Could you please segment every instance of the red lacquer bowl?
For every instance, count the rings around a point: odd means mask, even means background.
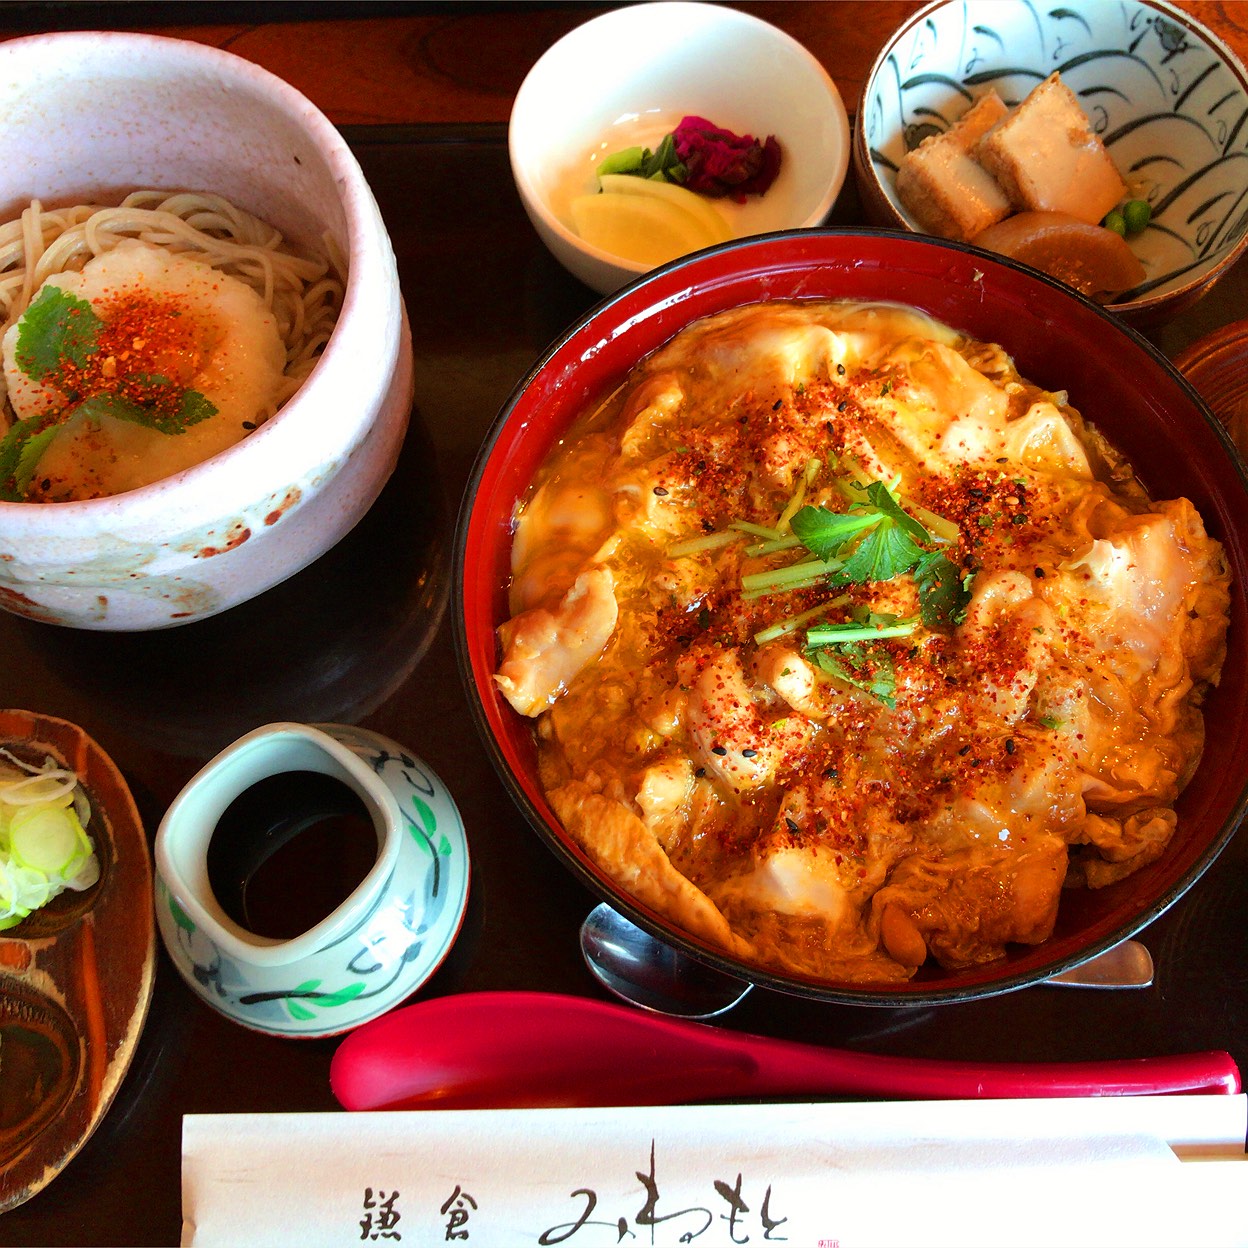
[[[774,989],[831,1001],[889,1006],[962,1000],[1011,991],[1074,966],[1145,927],[1191,887],[1228,842],[1245,813],[1248,758],[1240,743],[1248,736],[1248,550],[1248,485],[1225,432],[1187,382],[1147,341],[1089,301],[1031,270],[938,239],[871,231],[796,231],[743,240],[672,263],[601,303],[555,342],[510,395],[481,450],[464,499],[457,532],[455,577],[457,649],[471,707],[499,774],[526,817],[566,866],[594,892],[648,930],[701,960]],[[1004,344],[1024,376],[1047,389],[1067,389],[1072,403],[1126,453],[1154,497],[1190,497],[1228,553],[1233,579],[1229,649],[1221,683],[1205,704],[1211,731],[1202,764],[1178,803],[1179,828],[1162,858],[1111,888],[1064,895],[1054,936],[1038,947],[1016,947],[1004,960],[960,973],[924,966],[910,984],[873,989],[785,975],[744,964],[693,938],[619,890],[563,832],[538,784],[531,722],[514,713],[495,690],[496,627],[506,619],[513,513],[541,462],[578,413],[618,385],[630,367],[697,318],[756,301],[797,298],[887,300],[913,305],[975,337]]]

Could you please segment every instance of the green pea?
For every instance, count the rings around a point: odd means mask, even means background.
[[[1103,220],[1103,227],[1111,230],[1120,235],[1125,236],[1127,228],[1125,219],[1123,214],[1116,209],[1110,211]]]
[[[1123,208],[1122,213],[1127,233],[1136,234],[1143,230],[1149,223],[1151,216],[1151,209],[1146,200],[1134,199],[1127,202]]]

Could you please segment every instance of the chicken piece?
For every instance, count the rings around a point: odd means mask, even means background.
[[[673,847],[675,836],[684,825],[694,785],[693,766],[687,758],[671,758],[652,765],[643,772],[640,785],[635,799],[646,825],[669,853]]]
[[[770,846],[760,850],[759,862],[752,871],[729,882],[718,890],[723,898],[747,899],[756,910],[819,918],[831,928],[837,928],[853,917],[850,895],[853,887],[847,880],[843,856],[828,846],[797,846],[789,844]]]
[[[688,705],[687,723],[693,749],[699,761],[737,792],[744,792],[770,783],[788,752],[801,748],[809,738],[810,726],[794,716],[771,721],[763,716],[761,702],[747,681],[737,651],[722,651],[705,660],[693,683]]]
[[[809,717],[816,717],[820,712],[816,695],[817,687],[814,670],[810,663],[791,647],[773,644],[764,647],[759,651],[755,661],[757,677],[795,710]]]
[[[535,717],[550,707],[576,676],[601,653],[614,631],[619,616],[611,570],[598,566],[582,572],[554,610],[538,607],[516,616],[498,629],[504,653],[495,681],[511,705],[521,714]]]
[[[992,653],[995,662],[983,672],[974,696],[981,714],[1007,724],[1018,722],[1026,716],[1039,675],[1050,666],[1049,641],[1054,631],[1053,613],[1047,604],[1033,596],[1033,580],[1021,571],[1004,570],[977,578],[966,620],[958,631],[959,645],[967,654]]]

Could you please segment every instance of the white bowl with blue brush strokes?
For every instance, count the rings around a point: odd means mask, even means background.
[[[974,96],[992,87],[1012,107],[1055,70],[1073,91],[1134,197],[1148,201],[1153,215],[1145,231],[1127,240],[1147,271],[1145,280],[1109,306],[1125,320],[1141,326],[1161,324],[1198,299],[1248,246],[1248,74],[1227,47],[1186,13],[1159,0],[1095,0],[1052,6],[1021,0],[941,0],[914,13],[885,45],[867,77],[858,111],[854,143],[855,170],[866,211],[876,223],[923,232],[896,196],[895,175],[903,156],[929,135],[946,130],[968,108]]]

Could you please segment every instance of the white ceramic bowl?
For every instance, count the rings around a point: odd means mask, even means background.
[[[234,447],[173,477],[109,498],[62,504],[0,503],[0,606],[33,619],[92,629],[139,630],[171,626],[213,615],[264,591],[309,564],[346,534],[370,506],[393,468],[411,410],[411,350],[391,243],[361,169],[336,129],[308,100],[279,78],[229,53],[181,40],[119,33],[63,33],[0,43],[0,218],[14,220],[34,196],[46,205],[117,196],[141,187],[215,191],[273,225],[296,244],[316,245],[328,231],[350,266],[345,301],[335,332],[312,376],[277,415]]]
[[[469,889],[469,858],[464,826],[452,796],[428,766],[386,737],[350,726],[276,723],[252,731],[216,756],[186,786],[167,810],[156,836],[156,919],[167,952],[190,989],[222,1014],[251,1029],[276,1035],[309,1037],[340,1033],[383,1013],[417,990],[440,967],[459,932]],[[293,772],[318,772],[356,792],[372,822],[367,850],[376,860],[350,895],[309,929],[287,940],[248,931],[227,914],[210,883],[209,852],[222,818],[235,799],[263,780]],[[287,842],[280,809],[271,825],[255,827],[256,871]],[[292,891],[308,884],[297,873],[289,879]],[[295,828],[295,838],[309,834],[306,827]]]
[[[751,15],[719,5],[658,0],[609,11],[572,30],[534,64],[516,95],[508,127],[511,168],[524,207],[543,242],[568,270],[598,292],[608,294],[646,271],[649,266],[615,256],[583,241],[572,228],[569,205],[574,196],[595,190],[595,159],[640,142],[651,147],[685,115],[697,115],[738,134],[775,135],[784,150],[780,175],[766,194],[743,205],[723,205],[736,237],[822,224],[842,188],[849,161],[849,125],[838,89],[816,58],[790,35]]]
[[[1110,305],[1110,311],[1144,328],[1168,320],[1204,294],[1248,246],[1248,74],[1229,49],[1187,13],[1161,0],[1089,0],[1047,9],[1024,0],[939,0],[916,11],[883,47],[865,82],[853,136],[855,173],[867,213],[875,223],[922,232],[896,195],[895,176],[901,157],[931,133],[943,131],[965,111],[975,93],[994,85],[1007,104],[1015,104],[1055,69],[1074,92],[1130,189],[1152,205],[1152,220],[1144,232],[1128,240],[1148,273],[1145,282]]]

